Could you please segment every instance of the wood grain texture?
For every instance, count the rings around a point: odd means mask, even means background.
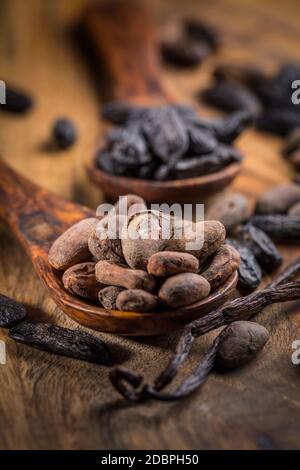
[[[183,403],[168,404],[151,402],[135,406],[126,404],[111,387],[106,368],[44,353],[10,341],[5,330],[1,330],[0,337],[7,344],[7,365],[0,365],[0,449],[49,449],[138,449],[249,448],[254,449],[299,448],[300,419],[299,368],[291,364],[292,341],[300,338],[300,305],[269,307],[258,319],[271,331],[271,339],[258,359],[239,370],[226,374],[214,373],[202,388]],[[38,103],[35,108],[26,118],[0,114],[0,152],[7,161],[29,178],[60,195],[94,207],[101,201],[101,195],[87,182],[82,165],[86,153],[103,127],[99,119],[99,104],[97,91],[92,87],[88,71],[70,42],[68,27],[80,14],[85,0],[26,0],[3,0],[1,4],[0,30],[1,78],[32,91]],[[164,82],[181,99],[193,104],[196,91],[207,83],[210,71],[216,62],[226,60],[255,62],[271,69],[283,61],[299,59],[299,3],[295,0],[245,0],[241,2],[226,0],[199,3],[188,0],[167,2],[148,0],[159,25],[185,15],[200,16],[223,30],[225,39],[222,56],[210,59],[206,64],[193,72],[176,72],[165,68]],[[27,304],[30,319],[53,322],[66,326],[78,327],[56,308],[35,274],[25,253],[14,240],[6,227],[0,226],[0,291]],[[237,143],[246,155],[245,167],[233,186],[252,198],[261,191],[290,178],[291,170],[279,155],[281,140],[250,130]],[[116,360],[153,377],[166,363],[175,344],[177,333],[161,337],[135,340],[100,334],[111,347]],[[52,120],[61,115],[71,116],[79,129],[80,139],[73,149],[57,153],[46,151]],[[187,373],[216,334],[212,333],[198,340],[188,364]],[[297,250],[286,248],[282,250],[287,262],[295,257]],[[213,111],[200,105],[199,109],[203,114],[214,115]]]

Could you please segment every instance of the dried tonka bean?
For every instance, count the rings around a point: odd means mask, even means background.
[[[225,226],[227,233],[235,227],[246,220],[249,216],[249,211],[247,199],[240,193],[230,193],[221,196],[215,203],[210,206],[206,214],[207,219],[219,220]]]
[[[98,294],[99,290],[104,286],[96,280],[95,273],[95,262],[87,262],[72,266],[64,272],[62,279],[65,289],[75,295],[91,300],[98,300]]]
[[[232,112],[240,110],[246,110],[252,113],[254,116],[259,114],[260,110],[260,104],[256,97],[252,92],[242,85],[236,83],[224,82],[217,82],[213,87],[201,92],[201,96],[205,103],[227,112]]]
[[[300,242],[300,217],[288,215],[275,214],[273,215],[256,215],[251,219],[251,223],[265,232],[274,240],[289,243],[291,242],[298,243]]]
[[[33,99],[28,95],[23,92],[24,91],[17,90],[6,85],[5,94],[5,103],[0,103],[0,110],[3,110],[14,113],[24,113],[31,109],[33,105]]]
[[[66,149],[72,145],[76,140],[76,130],[74,125],[70,119],[64,118],[56,120],[53,126],[53,138],[55,142],[60,149]]]
[[[233,113],[223,118],[220,118],[211,122],[216,138],[221,142],[227,144],[231,144],[253,121],[253,117],[252,113],[246,110],[242,110]]]
[[[195,41],[204,42],[210,47],[212,51],[216,51],[220,44],[220,36],[217,30],[211,26],[197,19],[197,20],[190,18],[185,21],[184,26],[184,31],[187,36]]]
[[[117,286],[108,286],[100,290],[99,293],[99,299],[101,303],[105,309],[109,309],[116,310],[117,308],[116,301],[118,296],[124,289],[124,288]]]
[[[124,287],[128,289],[142,289],[150,292],[154,290],[156,285],[155,280],[152,276],[145,272],[141,270],[133,269],[119,265],[113,263],[108,261],[99,261],[96,265],[95,269],[96,277],[98,281],[104,284],[117,286]]]
[[[164,251],[153,254],[150,258],[148,262],[147,269],[150,274],[160,277],[169,276],[180,273],[188,272],[192,272],[196,273],[199,268],[199,263],[198,259],[194,256],[188,253],[167,251]]]
[[[232,81],[244,84],[251,87],[254,84],[268,78],[264,71],[252,65],[223,64],[219,64],[215,69],[213,75],[216,80],[221,81]]]
[[[256,289],[260,283],[262,278],[262,271],[252,251],[248,247],[241,243],[231,238],[227,238],[225,243],[226,243],[232,246],[239,252],[240,258],[240,262],[238,270],[239,277],[238,281],[238,285],[241,287],[251,291]]]
[[[47,352],[94,363],[106,365],[110,363],[110,353],[106,345],[100,339],[95,336],[80,330],[74,330],[50,324],[34,323],[25,323],[25,322],[12,328],[9,332],[9,336],[14,340]]]
[[[190,273],[181,273],[173,276],[167,279],[162,285],[159,291],[158,296],[161,303],[168,307],[174,307],[176,308],[186,306],[194,303],[208,296],[210,291],[210,285],[207,280],[198,274]]]
[[[232,274],[238,267],[240,262],[240,256],[238,251],[234,247],[227,245],[222,245],[217,251],[212,260],[208,268],[203,272],[201,274],[210,284],[212,291],[223,284]]]
[[[142,116],[144,109],[130,105],[128,103],[117,101],[113,102],[109,102],[104,104],[102,110],[102,117],[107,120],[114,124],[119,125],[123,125],[127,123],[132,120],[133,121],[138,120]]]
[[[298,127],[300,127],[300,113],[293,110],[285,109],[272,109],[262,114],[256,121],[256,127],[261,130],[277,134],[281,136],[286,136],[292,131]]]
[[[27,312],[24,306],[20,303],[15,300],[4,295],[0,293],[0,327],[9,328],[24,320],[27,316]]]
[[[153,310],[157,307],[158,301],[157,297],[150,293],[140,289],[129,289],[127,290],[123,290],[118,296],[116,302],[117,308],[122,311],[147,312]]]
[[[92,256],[88,247],[88,238],[91,231],[100,221],[96,218],[87,218],[73,225],[55,240],[49,251],[49,262],[52,267],[58,270],[65,270],[71,266],[79,263],[91,260]]]
[[[296,151],[300,149],[300,127],[298,128],[297,128],[288,135],[283,148],[282,151],[283,155],[287,157],[287,158]]]
[[[142,123],[142,128],[150,147],[155,155],[159,157],[163,162],[167,163],[177,159],[186,152],[188,145],[188,139],[184,124],[178,114],[171,107],[161,107],[157,108],[149,109],[145,112]]]
[[[218,144],[216,139],[211,132],[201,129],[195,126],[190,126],[186,129],[188,130],[189,142],[188,154],[193,155],[200,155],[209,153],[213,151],[217,148]]]
[[[161,44],[161,53],[163,58],[166,63],[176,66],[181,67],[190,67],[198,65],[210,54],[210,49],[204,44],[183,40],[181,40],[165,42]]]
[[[286,213],[291,206],[300,201],[300,189],[299,185],[292,183],[288,183],[286,184],[282,184],[274,187],[264,193],[258,198],[256,206],[256,212],[262,214],[282,214]]]
[[[268,235],[262,230],[256,227],[251,224],[247,224],[246,226],[240,227],[237,233],[238,238],[252,251],[259,263],[267,272],[271,272],[278,268],[282,263],[283,259],[280,253]]]

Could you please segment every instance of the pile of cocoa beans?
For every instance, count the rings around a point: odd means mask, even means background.
[[[73,225],[54,242],[49,253],[49,263],[56,270],[63,272],[62,279],[65,289],[75,295],[100,304],[107,309],[141,312],[185,307],[203,299],[225,282],[239,266],[240,256],[235,248],[225,243],[226,232],[223,224],[215,220],[210,220],[187,224],[188,228],[183,230],[180,237],[176,236],[182,220],[158,211],[147,210],[145,201],[134,195],[125,195],[128,212],[126,217],[119,212],[120,200],[109,213],[102,218],[87,218]],[[117,229],[117,237],[112,238],[108,229],[114,224]],[[167,226],[170,236],[165,238],[163,231]],[[199,234],[201,234],[201,243],[194,245]]]

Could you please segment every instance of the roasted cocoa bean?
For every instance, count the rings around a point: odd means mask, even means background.
[[[118,216],[108,215],[95,226],[90,233],[88,239],[88,246],[90,251],[96,260],[106,260],[118,263],[123,263],[125,262],[122,250],[120,235],[121,228],[120,225],[122,219]]]
[[[47,352],[69,357],[94,363],[106,365],[110,363],[110,353],[104,342],[95,336],[83,331],[70,329],[51,324],[33,323],[27,323],[23,323],[12,328],[9,332],[9,336],[13,339],[33,347]]]
[[[65,289],[75,295],[91,300],[98,300],[98,294],[99,290],[103,288],[103,285],[96,280],[95,273],[95,262],[86,262],[72,266],[65,271],[63,275],[62,279]]]
[[[264,193],[258,198],[256,206],[256,212],[260,214],[282,214],[286,213],[291,206],[300,201],[300,188],[298,184],[292,183],[286,183],[274,187]]]
[[[188,272],[192,272],[196,273],[199,268],[199,263],[198,259],[194,256],[188,253],[167,251],[154,253],[150,258],[148,262],[147,269],[149,273],[155,276],[160,277],[170,276],[176,274]]]
[[[162,304],[168,307],[183,307],[194,303],[208,296],[210,291],[210,285],[207,280],[198,274],[190,273],[181,273],[183,274],[178,274],[167,279],[162,285],[158,294],[159,299]]]
[[[124,288],[116,286],[108,286],[100,290],[99,294],[99,299],[104,308],[107,309],[116,310],[117,308],[116,301],[118,296],[124,289]]]
[[[223,284],[232,274],[238,267],[240,262],[240,256],[238,251],[233,247],[229,245],[222,245],[217,251],[212,260],[208,268],[203,272],[201,272],[201,276],[205,278],[209,283],[211,287],[211,290],[214,290]]]
[[[226,333],[221,340],[217,350],[216,360],[221,365],[227,368],[233,368],[241,366],[249,362],[265,345],[269,338],[269,334],[268,330],[258,323],[246,321],[237,321],[234,322],[226,328]]]
[[[251,224],[246,225],[238,229],[237,234],[238,238],[252,251],[259,263],[267,272],[271,272],[278,268],[282,263],[283,259],[280,253],[268,235],[262,230],[256,227]]]
[[[97,218],[87,218],[73,225],[60,236],[55,241],[51,247],[49,253],[49,262],[52,267],[58,270],[65,270],[73,265],[83,262],[91,260],[92,256],[88,247],[88,238],[91,231],[95,228],[99,221]]]
[[[129,289],[127,290],[123,290],[118,296],[116,302],[117,308],[122,311],[147,312],[153,310],[157,307],[158,301],[157,297],[150,293],[140,289]]]
[[[292,243],[290,242],[299,243],[300,241],[300,217],[296,216],[276,214],[272,215],[256,215],[251,219],[251,223],[265,232],[273,239],[279,241],[287,243]]]
[[[14,299],[8,297],[0,293],[0,327],[9,328],[21,322],[26,318],[27,314],[26,308],[20,303]]]
[[[231,193],[220,196],[218,200],[213,204],[209,208],[206,214],[206,218],[220,221],[225,227],[228,234],[232,229],[246,220],[249,216],[249,209],[247,199],[242,194],[238,193]]]
[[[126,289],[141,289],[152,292],[155,289],[156,285],[154,277],[142,270],[132,269],[119,265],[113,263],[108,261],[100,261],[96,264],[95,271],[96,277],[98,281],[109,286],[112,285],[128,288]]]
[[[242,288],[251,291],[256,289],[260,283],[262,278],[262,272],[261,268],[256,259],[252,251],[248,247],[234,239],[227,238],[225,243],[232,246],[239,252],[240,256],[240,262],[238,270],[239,277],[238,281],[238,285]]]

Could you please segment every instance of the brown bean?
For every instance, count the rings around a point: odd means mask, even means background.
[[[213,290],[222,285],[231,275],[238,267],[240,262],[240,256],[238,252],[234,247],[227,245],[222,245],[217,251],[209,267],[201,274],[210,284],[212,290]]]
[[[75,295],[92,300],[98,300],[98,292],[104,286],[96,280],[95,273],[95,262],[87,262],[79,264],[75,265],[67,269],[64,273],[62,279],[65,289]]]
[[[299,202],[295,204],[289,209],[288,214],[288,215],[295,216],[300,216],[300,202]]]
[[[256,210],[257,213],[266,214],[282,214],[286,213],[291,206],[300,201],[300,188],[298,184],[292,183],[287,183],[276,186],[261,195],[257,201]]]
[[[208,210],[205,217],[209,220],[217,220],[221,222],[225,227],[227,232],[231,230],[236,226],[245,221],[249,216],[249,209],[247,199],[242,194],[238,193],[231,193],[226,195],[222,195]]]
[[[104,288],[99,292],[98,296],[101,303],[105,309],[107,309],[116,310],[117,308],[116,301],[119,294],[124,290],[122,287],[114,286],[108,286]]]
[[[76,264],[86,261],[90,261],[92,257],[88,247],[88,238],[90,233],[99,221],[97,218],[87,218],[73,225],[55,240],[49,251],[49,262],[52,267],[58,270],[64,270]]]
[[[125,262],[123,254],[119,231],[122,230],[120,226],[122,222],[119,216],[112,215],[108,215],[101,220],[93,229],[90,234],[88,240],[89,251],[92,253],[96,260],[107,260],[119,263],[123,263]]]
[[[289,134],[286,140],[282,150],[283,155],[288,158],[296,151],[300,149],[300,128],[296,128]]]
[[[154,290],[156,285],[155,280],[151,275],[141,270],[136,270],[112,263],[112,262],[101,260],[96,264],[95,271],[96,277],[98,281],[104,284],[124,287],[128,289],[142,289],[150,292]]]
[[[127,289],[129,290],[124,290],[118,295],[116,303],[119,310],[127,311],[140,312],[147,312],[151,310],[154,310],[157,306],[158,301],[157,297],[150,293],[140,289]]]
[[[206,279],[198,274],[190,273],[181,273],[183,274],[178,274],[167,279],[160,288],[158,296],[161,303],[169,307],[180,307],[189,305],[202,299],[208,296],[210,291],[210,285]]]
[[[196,257],[188,253],[178,252],[173,252],[165,251],[156,253],[150,257],[147,267],[148,272],[153,275],[158,277],[169,276],[180,273],[191,272],[197,273],[199,267],[199,263]]]

